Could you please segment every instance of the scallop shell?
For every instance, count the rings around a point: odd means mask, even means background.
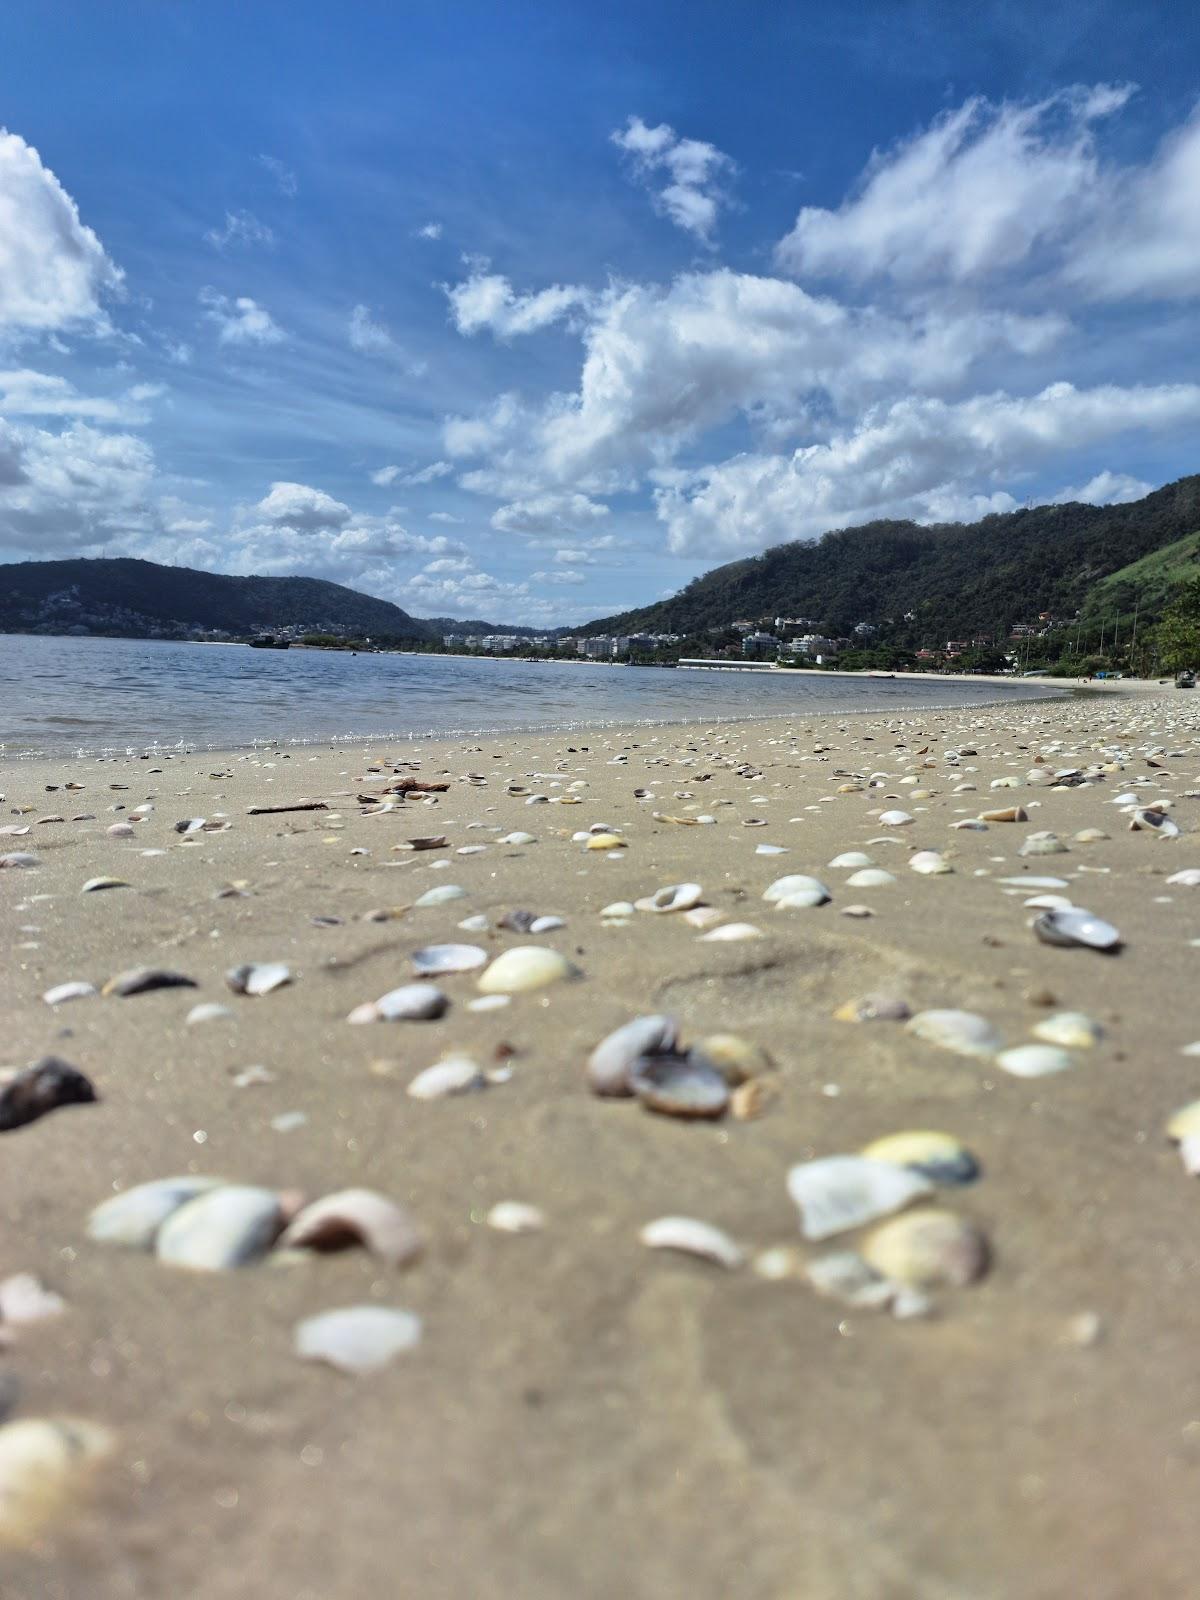
[[[883,869],[875,867],[855,871],[847,880],[847,887],[868,888],[894,886],[898,880],[892,874]]]
[[[665,1216],[645,1225],[640,1231],[639,1238],[648,1248],[674,1251],[703,1258],[730,1271],[739,1268],[745,1261],[745,1253],[728,1235],[710,1224],[691,1218],[679,1216]]]
[[[917,1013],[907,1024],[908,1030],[923,1041],[960,1055],[979,1058],[989,1058],[1000,1048],[1002,1041],[998,1032],[987,1019],[977,1014],[953,1009],[936,1009]]]
[[[67,1417],[50,1419],[25,1419],[0,1426],[0,1549],[26,1549],[37,1543],[46,1528],[65,1512],[73,1496],[84,1488],[89,1472],[113,1450],[116,1441],[110,1431],[94,1422]]]
[[[211,1177],[182,1176],[148,1182],[119,1193],[96,1207],[90,1215],[87,1225],[87,1235],[95,1241],[137,1249],[150,1250],[159,1229],[171,1214],[198,1196],[223,1186],[225,1180]]]
[[[249,1186],[225,1185],[201,1194],[173,1210],[160,1227],[155,1242],[155,1255],[163,1262],[196,1270],[217,1271],[244,1266],[260,1258],[272,1245],[284,1224],[279,1195],[272,1191]]]
[[[1033,921],[1031,925],[1036,936],[1041,942],[1056,946],[1082,946],[1105,952],[1115,952],[1121,947],[1122,937],[1115,927],[1081,908],[1067,910],[1042,912]]]
[[[357,1376],[380,1370],[400,1354],[413,1349],[419,1344],[422,1330],[420,1318],[407,1311],[375,1305],[359,1305],[329,1311],[306,1318],[297,1325],[294,1334],[294,1350],[301,1359],[323,1362],[339,1370]]]
[[[463,944],[438,944],[424,947],[414,952],[410,959],[414,969],[421,977],[432,977],[476,970],[485,965],[488,959],[487,952],[478,946]]]
[[[919,1288],[964,1287],[982,1277],[989,1265],[990,1252],[987,1239],[975,1225],[953,1213],[935,1208],[926,1208],[906,1216],[896,1218],[874,1230],[864,1241],[860,1252],[869,1265],[893,1282]]]
[[[908,825],[914,822],[914,817],[905,811],[893,809],[882,812],[877,819],[880,825],[888,827],[898,827]]]
[[[1014,1076],[1025,1078],[1034,1078],[1051,1075],[1069,1069],[1075,1064],[1068,1052],[1054,1045],[1040,1043],[1013,1047],[1000,1052],[995,1056],[996,1063],[1001,1069]]]
[[[512,994],[537,989],[577,975],[578,969],[557,951],[546,947],[527,945],[507,950],[495,959],[479,978],[478,987],[484,994]]]
[[[827,864],[831,870],[853,870],[869,867],[875,864],[870,856],[860,851],[842,852]]]
[[[954,1135],[932,1130],[908,1130],[878,1138],[860,1152],[867,1159],[889,1162],[915,1171],[939,1185],[959,1186],[971,1183],[979,1176],[979,1165],[971,1153]]]
[[[1071,1048],[1091,1048],[1103,1037],[1103,1029],[1099,1023],[1082,1012],[1064,1012],[1052,1015],[1037,1022],[1031,1030],[1036,1038],[1050,1044]]]
[[[663,1114],[690,1119],[710,1119],[722,1117],[729,1106],[729,1088],[724,1076],[714,1067],[700,1060],[674,1055],[642,1055],[631,1067],[628,1080],[633,1093],[649,1109]]]
[[[469,1058],[458,1056],[444,1059],[421,1072],[407,1086],[408,1096],[422,1100],[432,1100],[479,1090],[485,1087],[486,1080],[478,1064]]]
[[[944,875],[953,873],[955,867],[940,852],[927,850],[915,852],[909,859],[908,864],[910,870],[922,875]]]
[[[801,1230],[807,1239],[817,1241],[863,1225],[898,1210],[933,1191],[934,1186],[927,1178],[906,1168],[860,1156],[840,1155],[794,1165],[786,1175],[789,1194],[801,1212]]]
[[[674,1052],[678,1041],[678,1024],[667,1016],[651,1015],[636,1018],[611,1033],[592,1051],[587,1064],[587,1077],[593,1092],[605,1096],[628,1096],[633,1093],[629,1080],[630,1070],[640,1057]]]
[[[319,1252],[333,1251],[359,1244],[392,1266],[403,1266],[416,1259],[424,1247],[423,1235],[409,1215],[392,1201],[373,1191],[362,1189],[346,1189],[326,1196],[303,1208],[278,1239],[275,1249],[304,1248]]]
[[[653,895],[637,900],[635,906],[637,910],[659,913],[666,913],[689,910],[700,903],[703,892],[701,886],[695,883],[682,883],[665,887],[656,891]]]

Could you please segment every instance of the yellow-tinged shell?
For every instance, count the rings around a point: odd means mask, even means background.
[[[988,1269],[990,1254],[987,1238],[974,1224],[949,1211],[929,1207],[899,1216],[871,1231],[860,1248],[862,1257],[883,1276],[894,1282],[918,1288],[963,1287],[979,1279]]]
[[[732,1034],[715,1034],[700,1039],[689,1052],[701,1056],[719,1072],[732,1087],[772,1071],[773,1063],[767,1052],[759,1046]]]
[[[939,1184],[958,1186],[973,1182],[979,1175],[979,1165],[971,1153],[954,1135],[934,1130],[908,1130],[877,1138],[859,1153],[870,1159],[889,1162],[918,1172]]]
[[[1166,1124],[1166,1132],[1169,1139],[1178,1142],[1188,1139],[1200,1137],[1200,1099],[1186,1105],[1175,1112]]]
[[[478,987],[483,994],[511,994],[539,988],[576,975],[578,970],[558,952],[546,947],[523,945],[506,950],[490,964],[478,980]]]
[[[588,850],[608,850],[627,847],[626,840],[616,834],[604,833],[591,836],[584,847]]]
[[[115,1441],[108,1429],[91,1421],[69,1418],[19,1420],[0,1427],[0,1549],[20,1549],[33,1544],[52,1521],[65,1509],[73,1494],[82,1488],[89,1470],[112,1451]]]

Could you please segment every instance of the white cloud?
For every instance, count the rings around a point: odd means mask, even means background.
[[[429,514],[429,520],[445,524],[460,525],[463,519],[449,513],[441,511],[434,511]]]
[[[298,182],[296,174],[277,158],[261,153],[257,158],[258,162],[273,177],[280,192],[287,197],[294,197],[298,191]]]
[[[199,298],[205,309],[204,316],[218,328],[218,342],[224,345],[256,345],[265,346],[280,343],[285,337],[284,332],[274,321],[267,310],[250,297],[242,296],[232,300],[210,288],[200,290]]]
[[[211,229],[204,234],[204,240],[219,252],[235,245],[270,248],[275,244],[273,230],[248,211],[230,212],[226,211],[224,226]]]
[[[0,413],[9,416],[76,417],[95,422],[114,422],[131,423],[144,421],[146,417],[145,403],[163,394],[162,386],[143,384],[135,385],[114,398],[82,395],[64,378],[27,369],[0,371]]]
[[[398,484],[404,486],[417,486],[429,484],[452,473],[454,469],[450,462],[438,460],[418,469],[404,469],[396,465],[389,465],[371,472],[369,476],[372,482],[381,487],[386,487]]]
[[[1053,497],[1050,503],[1064,504],[1073,502],[1096,505],[1127,503],[1141,499],[1153,491],[1154,485],[1129,475],[1105,469],[1094,476],[1082,486],[1065,488]]]
[[[789,540],[813,538],[828,529],[885,517],[910,517],[924,522],[977,517],[991,510],[1011,509],[1017,502],[995,480],[1016,481],[1041,461],[1130,432],[1193,429],[1200,421],[1200,385],[1104,386],[1083,390],[1061,382],[1027,398],[992,393],[957,403],[910,397],[866,414],[854,429],[785,456],[748,454],[689,473],[675,470],[662,474],[655,501],[673,551],[728,555]]]
[[[77,206],[53,172],[43,164],[38,152],[17,135],[0,127],[0,332],[48,332],[88,326],[101,331],[108,327],[102,307],[104,296],[119,293],[124,275],[109,258],[94,231],[81,222]]]
[[[351,346],[356,350],[363,353],[384,355],[394,353],[397,347],[393,338],[386,326],[374,320],[368,307],[362,303],[353,307],[350,317],[348,335]]]
[[[428,241],[436,241],[442,238],[443,232],[443,224],[439,221],[431,221],[418,228],[415,234],[417,238]]]
[[[129,434],[102,432],[79,420],[58,433],[31,427],[22,430],[0,422],[0,548],[21,555],[45,558],[95,550],[114,544],[125,551],[160,530],[155,494],[155,465],[152,450],[143,440]]]
[[[649,127],[638,116],[630,116],[625,128],[612,132],[610,140],[633,159],[635,173],[651,191],[656,208],[675,224],[708,245],[722,205],[728,201],[718,179],[735,171],[732,160],[710,143],[679,137],[667,123]]]
[[[587,574],[571,569],[564,570],[536,571],[531,574],[531,581],[557,585],[581,585],[587,581]]]
[[[536,332],[546,328],[589,300],[588,292],[578,287],[557,285],[527,295],[517,295],[507,278],[478,267],[462,283],[445,288],[457,332],[469,336],[486,329],[502,340]]]
[[[307,485],[278,480],[272,484],[269,492],[254,508],[254,512],[265,521],[277,527],[287,527],[300,532],[325,530],[344,527],[351,519],[352,513],[348,506],[334,499],[325,492]]]
[[[469,557],[462,556],[458,557],[443,557],[429,563],[423,568],[424,572],[431,574],[441,574],[455,572],[469,572],[473,570],[474,565]]]
[[[491,524],[497,531],[527,535],[562,535],[588,528],[609,515],[609,508],[580,493],[548,493],[529,499],[516,501],[501,507],[492,515]]]
[[[557,563],[562,563],[584,565],[596,565],[594,557],[585,550],[577,548],[559,548],[554,551],[554,558]]]

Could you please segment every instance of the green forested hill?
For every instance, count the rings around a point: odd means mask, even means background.
[[[1031,621],[1047,610],[1059,618],[1075,615],[1099,581],[1200,530],[1200,475],[1174,482],[1136,502],[1113,506],[1049,505],[990,516],[977,523],[922,526],[910,522],[884,521],[828,533],[815,543],[790,543],[710,571],[665,602],[593,621],[584,632],[626,633],[646,629],[693,634],[744,619],[781,615],[812,617],[836,634],[846,633],[859,621],[877,623],[915,613],[909,630],[918,644],[983,633],[1003,638],[1014,623]]]
[[[144,633],[154,629],[219,629],[234,634],[266,633],[281,628],[350,631],[358,635],[429,638],[429,627],[392,604],[330,582],[304,577],[231,576],[125,558],[98,558],[0,564],[0,631],[39,627],[61,632],[72,625],[98,632]]]

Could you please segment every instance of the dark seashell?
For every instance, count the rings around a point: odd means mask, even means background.
[[[525,910],[517,909],[506,913],[498,919],[498,926],[518,933],[525,934],[530,932],[534,923],[538,920],[539,914]]]
[[[98,1097],[92,1084],[82,1072],[56,1057],[48,1056],[8,1082],[0,1091],[0,1132],[10,1131],[33,1122],[61,1106],[96,1102]]]
[[[715,1068],[702,1061],[672,1054],[639,1057],[629,1072],[629,1084],[636,1096],[648,1109],[683,1118],[719,1118],[728,1108],[730,1093],[726,1080]]]
[[[181,987],[198,987],[196,981],[186,975],[166,969],[143,967],[128,970],[109,979],[103,987],[102,993],[107,996],[115,995],[126,997],[158,989]]]

